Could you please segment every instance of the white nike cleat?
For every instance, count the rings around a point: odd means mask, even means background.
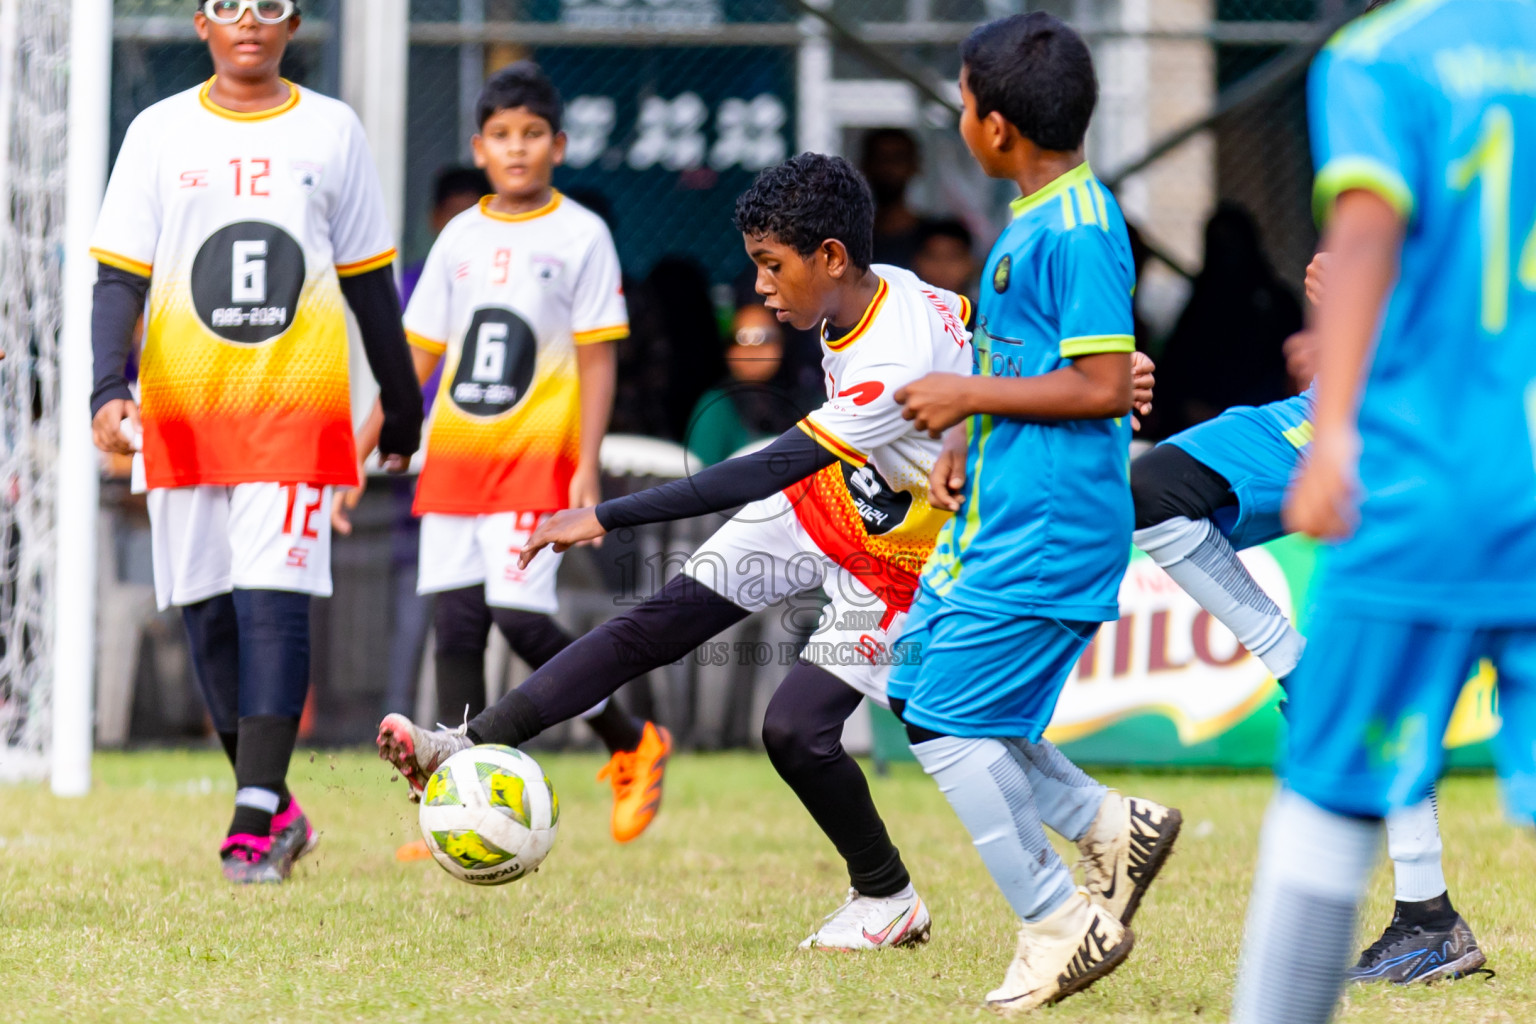
[[[987,1006],[1007,1014],[1024,1012],[1060,1001],[1108,975],[1127,958],[1135,941],[1131,930],[1090,899],[1085,890],[1079,889],[1050,916],[1037,923],[1021,922],[1017,948],[1001,986],[987,994]]]
[[[1091,898],[1122,923],[1129,924],[1148,888],[1171,853],[1182,824],[1180,811],[1140,798],[1127,798],[1109,789],[1092,826],[1077,843],[1085,876],[1084,885]]]
[[[452,755],[473,745],[467,734],[467,725],[452,729],[439,728],[435,730],[422,729],[402,714],[392,713],[381,721],[376,742],[381,759],[389,761],[410,784],[412,800],[418,802],[427,782],[438,767]]]
[[[909,885],[904,893],[889,897],[870,897],[850,888],[848,898],[839,908],[825,918],[818,930],[801,943],[799,948],[835,951],[853,951],[912,946],[928,942],[932,922],[925,904]]]

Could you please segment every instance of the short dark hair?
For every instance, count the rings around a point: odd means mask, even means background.
[[[930,239],[938,237],[954,239],[959,242],[968,250],[974,247],[974,236],[964,222],[956,218],[935,218],[921,221],[915,233],[916,248],[921,249]]]
[[[1066,152],[1081,147],[1096,103],[1098,88],[1090,52],[1081,37],[1057,17],[1038,11],[995,20],[975,28],[960,47],[968,88],[974,96],[978,118],[997,111],[1025,137],[1044,150]]]
[[[473,194],[477,198],[490,194],[492,190],[485,172],[477,168],[465,166],[449,166],[438,171],[433,183],[433,206],[437,207],[453,196]]]
[[[477,100],[477,124],[482,130],[487,120],[499,111],[522,107],[548,121],[553,132],[561,131],[563,104],[559,91],[539,66],[531,61],[524,60],[512,64],[498,71],[487,80]]]
[[[794,248],[802,257],[809,257],[826,239],[836,239],[844,245],[854,266],[866,270],[872,261],[874,206],[872,194],[865,179],[848,161],[840,157],[806,152],[760,172],[750,187],[735,201],[735,227],[744,234],[758,239],[771,239]]]

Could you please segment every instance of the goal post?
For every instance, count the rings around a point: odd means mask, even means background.
[[[87,250],[106,182],[110,120],[110,82],[113,0],[71,0],[63,286],[64,300],[60,341],[58,486],[50,773],[53,792],[61,796],[81,796],[90,789],[94,684],[95,680],[99,459],[92,443],[88,411],[93,378],[90,324],[95,263]]]

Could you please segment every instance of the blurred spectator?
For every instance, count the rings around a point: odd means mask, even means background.
[[[974,252],[974,238],[969,229],[958,219],[925,220],[918,229],[911,269],[922,280],[938,287],[963,295],[972,300],[973,310],[975,303],[974,285],[978,267]]]
[[[666,417],[668,437],[682,441],[687,431],[690,414],[701,395],[723,377],[726,369],[721,346],[720,329],[711,300],[708,275],[700,264],[690,257],[667,255],[655,262],[643,285],[644,301],[649,307],[648,318],[654,317],[654,325],[666,347],[666,387],[662,410]]]
[[[1223,201],[1206,225],[1204,266],[1194,281],[1191,297],[1166,344],[1159,365],[1155,436],[1164,437],[1210,418],[1232,405],[1260,405],[1294,393],[1287,373],[1283,348],[1284,340],[1303,326],[1299,300],[1278,278],[1265,257],[1254,218],[1240,205]]]
[[[670,355],[669,343],[656,311],[654,303],[650,302],[643,283],[621,267],[621,282],[625,294],[630,326],[629,335],[615,343],[617,362],[616,386],[609,432],[632,434],[676,440],[666,409]],[[600,216],[612,233],[616,227],[612,207],[605,194],[595,188],[577,187],[565,191],[566,196]]]
[[[384,713],[415,713],[415,692],[433,609],[432,598],[416,594],[419,547],[419,520],[412,514],[415,478],[384,477],[373,481],[389,490],[393,508],[391,539],[392,628],[390,636],[389,672],[385,687]],[[454,217],[476,205],[491,190],[484,172],[474,167],[452,166],[440,170],[434,179],[433,204],[428,217],[433,240]],[[402,305],[407,304],[421,275],[425,259],[407,266],[402,273],[401,288]],[[440,381],[441,366],[423,386],[424,407],[429,413]]]
[[[738,310],[733,321],[733,336],[728,342],[724,353],[729,375],[702,395],[694,407],[684,443],[706,466],[724,460],[750,443],[783,434],[801,417],[801,410],[787,393],[774,383],[782,364],[783,344],[778,322],[765,307],[748,305]]]
[[[782,354],[780,368],[774,382],[804,413],[818,406],[825,398],[821,361],[822,351],[818,329],[801,331],[788,324],[781,324],[763,305],[763,299],[755,292],[756,268],[749,265],[734,281],[736,312],[736,323],[740,324],[743,313],[749,310],[761,311],[751,317],[750,323],[764,322],[779,333]]]
[[[920,172],[920,151],[916,138],[908,131],[898,128],[878,128],[870,131],[863,137],[860,169],[870,184],[875,204],[873,261],[910,268],[918,245],[918,234],[922,219],[906,205],[906,195],[909,184]]]

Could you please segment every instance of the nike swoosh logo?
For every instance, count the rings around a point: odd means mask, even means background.
[[[1111,882],[1107,888],[1101,894],[1105,900],[1112,900],[1117,892],[1118,886],[1118,865],[1112,872]]]
[[[881,944],[890,934],[893,928],[905,918],[915,914],[915,906],[901,912],[886,927],[876,934],[872,934],[866,929],[861,929],[863,936],[870,942],[876,945]]]

